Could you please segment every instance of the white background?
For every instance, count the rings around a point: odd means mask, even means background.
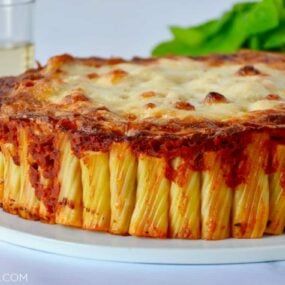
[[[131,57],[135,55],[148,56],[152,47],[158,42],[169,37],[167,26],[174,24],[184,25],[193,24],[216,16],[236,2],[232,0],[158,0],[38,0],[36,12],[35,31],[36,56],[43,64],[50,55],[67,52],[79,56],[88,56],[92,55],[107,56],[113,55],[127,57]],[[0,243],[0,282],[2,274],[9,273],[28,274],[28,282],[21,283],[32,284],[135,284],[220,284],[243,284],[258,285],[269,284],[284,284],[285,270],[285,262],[275,262],[255,264],[207,266],[190,266],[131,264],[104,262],[71,258],[21,248],[4,243]]]
[[[69,53],[81,56],[88,56],[92,55],[105,56],[114,56],[131,57],[136,55],[143,56],[149,56],[152,47],[157,43],[170,37],[167,27],[170,25],[185,25],[196,24],[207,19],[219,16],[222,12],[230,7],[232,3],[237,2],[233,0],[38,0],[35,27],[36,55],[39,60],[45,61],[49,56],[60,53]]]

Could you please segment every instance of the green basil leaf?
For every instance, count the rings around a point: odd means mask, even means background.
[[[152,51],[152,55],[155,56],[173,55],[174,54],[183,55],[187,55],[191,54],[191,50],[189,50],[189,46],[186,45],[176,40],[171,40],[173,41],[169,41],[163,42],[156,46]]]
[[[245,28],[248,35],[254,35],[260,33],[265,32],[278,26],[279,22],[279,12],[274,0],[264,0],[261,2],[259,2],[252,6],[250,10],[243,13],[239,13],[238,17],[240,17],[244,23],[243,28]]]
[[[253,7],[256,3],[257,2],[245,2],[243,3],[238,3],[234,4],[233,9],[232,7],[232,11],[240,13],[240,12],[244,12],[249,9]]]
[[[251,49],[255,50],[259,50],[261,46],[261,41],[259,37],[257,36],[253,36],[249,38],[248,43],[249,41],[249,46],[247,46]]]
[[[170,28],[173,36],[172,40],[163,43],[157,46],[153,51],[154,55],[176,54],[187,55],[205,55],[211,53],[227,53],[236,51],[241,48],[284,50],[284,37],[285,31],[283,27],[285,22],[285,0],[262,0],[262,1],[239,3],[234,5],[231,10],[223,14],[220,19],[211,20],[200,25],[186,28],[174,26]]]
[[[224,25],[225,25],[231,20],[233,13],[231,12],[226,12],[220,19],[216,20],[212,20],[205,23],[201,25],[188,28],[183,28],[175,26],[172,26],[170,29],[172,33],[175,38],[176,39],[189,45],[190,46],[196,46],[203,43],[209,37],[220,31]]]
[[[267,36],[263,46],[264,49],[275,49],[279,47],[284,47],[285,43],[285,23],[282,23],[284,24],[278,27],[278,28],[270,32]]]

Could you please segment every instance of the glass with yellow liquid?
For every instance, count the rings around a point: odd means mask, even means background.
[[[6,76],[17,75],[34,66],[34,56],[33,33],[33,16],[35,0],[0,0],[0,76]]]

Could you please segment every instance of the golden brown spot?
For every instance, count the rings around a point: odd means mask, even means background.
[[[160,111],[156,112],[155,111],[154,117],[157,118],[161,118],[163,115],[164,114]]]
[[[111,80],[112,84],[115,84],[122,80],[122,79],[128,75],[129,74],[125,71],[121,69],[116,69],[114,70],[110,72],[109,71],[109,75],[111,75]]]
[[[281,100],[281,97],[279,95],[275,94],[267,94],[269,95],[265,96],[265,99],[268,100]]]
[[[56,80],[62,78],[62,76],[66,74],[66,72],[59,68],[58,68],[56,69],[55,69],[51,75],[51,79],[52,78]]]
[[[111,58],[107,60],[107,64],[110,65],[114,65],[122,63],[124,63],[124,60],[122,58],[114,57],[115,58]]]
[[[70,55],[66,54],[62,54],[64,55],[55,56],[49,59],[48,62],[46,69],[48,73],[50,72],[54,72],[59,69],[65,64],[72,62],[74,59],[75,58]]]
[[[145,91],[147,92],[143,92],[141,95],[142,97],[147,98],[155,97],[156,95],[156,93],[152,91]]]
[[[81,101],[88,101],[90,100],[86,95],[83,89],[79,88],[75,88],[77,89],[72,90],[72,93],[66,96],[65,96],[63,100],[65,104],[72,104]]]
[[[175,104],[175,108],[182,110],[195,110],[195,107],[191,104],[188,102],[182,101],[177,102]]]
[[[253,66],[251,65],[246,65],[242,67],[238,70],[237,74],[241,76],[248,76],[261,75],[262,73],[257,69]]]
[[[132,113],[128,114],[127,115],[126,117],[128,118],[126,119],[133,120],[137,119],[137,116],[134,114],[130,114]]]
[[[225,96],[224,96],[221,94],[217,92],[209,92],[206,96],[203,102],[205,103],[203,104],[209,105],[219,103],[224,103],[228,102],[228,101]]]
[[[152,109],[156,107],[156,104],[152,103],[148,103],[144,106],[147,108]]]
[[[145,65],[155,63],[157,60],[157,58],[148,58],[134,57],[131,61],[131,62],[139,64],[141,64]]]
[[[96,73],[95,72],[87,74],[87,77],[90,79],[96,79],[100,76]]]

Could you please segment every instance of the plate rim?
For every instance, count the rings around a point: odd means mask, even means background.
[[[148,238],[141,238],[126,236],[121,236],[84,230],[53,224],[46,224],[35,221],[26,220],[0,210],[0,240],[7,243],[39,251],[51,253],[66,256],[106,261],[133,263],[166,264],[229,264],[263,262],[285,260],[285,235],[268,237],[256,240],[250,240],[228,239],[220,241],[182,240],[169,239],[159,240],[155,240]],[[94,239],[95,243],[66,240],[66,236],[74,231],[79,237],[81,232],[83,235]],[[44,232],[40,232],[46,228],[51,233],[55,230],[63,237],[59,238],[54,238],[50,236],[46,236]],[[243,246],[231,247],[231,243],[244,244]],[[96,239],[102,243],[102,238],[106,240],[105,244],[96,244]],[[158,247],[152,246],[159,242],[164,245]],[[191,247],[187,248],[187,244],[193,245],[197,244],[196,248]],[[176,243],[179,247],[168,247]],[[257,245],[252,246],[252,241],[256,241]],[[118,243],[112,243],[114,238]],[[225,247],[224,248],[224,244],[229,244]],[[29,226],[30,230],[26,228]]]

